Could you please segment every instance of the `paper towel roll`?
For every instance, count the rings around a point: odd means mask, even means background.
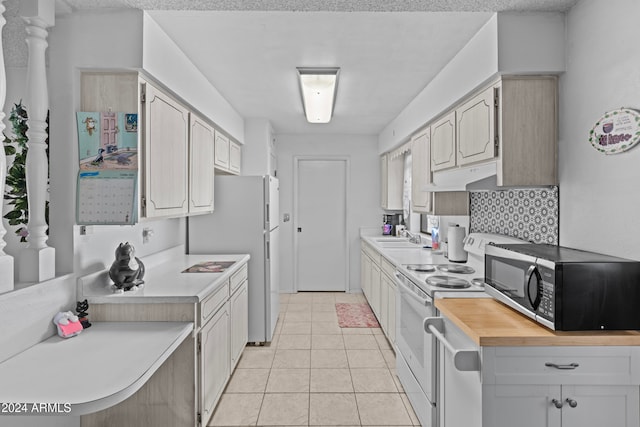
[[[465,227],[454,226],[456,227],[448,227],[448,257],[449,261],[456,262],[467,262],[467,253],[464,249],[464,239],[466,235],[466,231]]]

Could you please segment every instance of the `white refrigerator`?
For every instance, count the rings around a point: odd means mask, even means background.
[[[216,175],[214,183],[214,213],[189,217],[188,224],[188,254],[226,254],[249,253],[251,257],[248,264],[248,296],[249,302],[248,341],[258,343],[271,342],[279,312],[279,184],[277,178],[269,176],[224,176]]]

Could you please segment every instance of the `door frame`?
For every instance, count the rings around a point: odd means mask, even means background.
[[[350,293],[351,289],[351,285],[349,280],[350,274],[350,257],[348,228],[349,208],[350,168],[350,156],[312,155],[301,155],[299,156],[294,156],[293,175],[293,274],[294,281],[293,286],[294,293],[298,293],[298,280],[299,276],[298,265],[298,234],[297,229],[299,224],[298,219],[299,210],[298,206],[299,172],[299,164],[303,161],[337,161],[344,162],[345,174],[345,208],[344,219],[345,229],[341,231],[342,241],[345,251],[346,256],[345,260],[346,264],[345,273],[345,293]]]

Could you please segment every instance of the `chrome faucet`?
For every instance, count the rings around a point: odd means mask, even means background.
[[[420,244],[422,243],[422,239],[420,234],[413,234],[407,230],[405,229],[403,232],[404,237],[407,237],[411,243]]]

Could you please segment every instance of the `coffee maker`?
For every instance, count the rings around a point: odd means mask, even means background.
[[[387,235],[396,236],[396,226],[401,225],[403,221],[403,215],[400,213],[393,214],[383,214],[383,225],[382,229],[383,231],[383,235]]]

